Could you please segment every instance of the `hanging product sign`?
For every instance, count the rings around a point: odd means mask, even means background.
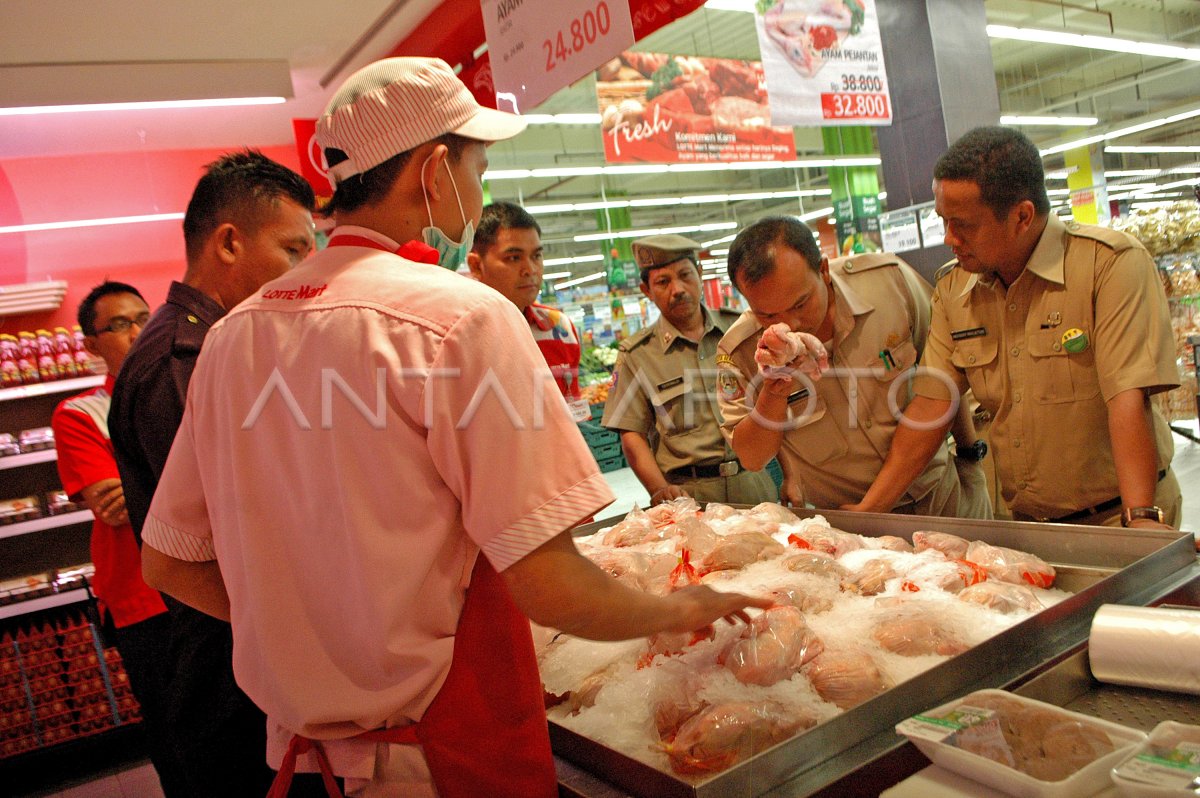
[[[558,90],[581,78],[597,66],[633,44],[634,34],[629,3],[625,0],[559,0],[553,3],[543,3],[532,0],[480,0],[498,109],[519,113],[527,112]]]
[[[879,225],[883,251],[898,253],[919,249],[921,246],[917,213],[912,208],[881,214],[879,218]]]
[[[606,160],[611,163],[644,162],[660,163],[793,160],[796,152],[791,127],[771,127],[761,64],[756,62],[636,52],[626,52],[602,66],[597,75],[597,88]]]
[[[891,125],[892,117],[887,78],[874,0],[757,0],[756,24],[771,103],[773,124],[800,126],[863,125]]]
[[[926,248],[942,245],[944,241],[945,231],[944,222],[933,207],[923,207],[918,212],[921,232],[922,246]]]

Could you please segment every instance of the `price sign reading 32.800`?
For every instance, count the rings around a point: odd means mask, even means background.
[[[628,48],[634,41],[629,5],[625,0],[559,0],[551,4],[532,0],[481,0],[482,9],[498,107],[516,112],[527,112],[556,91],[582,77],[602,63]]]

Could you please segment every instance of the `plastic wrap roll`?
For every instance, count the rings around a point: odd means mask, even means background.
[[[1094,617],[1089,638],[1089,657],[1092,674],[1098,681],[1164,690],[1200,694],[1200,610],[1102,605]]]

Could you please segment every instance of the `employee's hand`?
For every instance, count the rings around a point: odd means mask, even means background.
[[[840,510],[852,512],[868,512],[870,510],[864,506],[863,502],[859,502],[852,504],[844,504],[839,507]]]
[[[748,596],[743,594],[718,592],[704,585],[693,585],[667,595],[665,599],[678,617],[665,631],[688,632],[703,628],[721,618],[731,623],[736,620],[750,622],[744,608],[751,607],[767,609],[775,603],[772,599]]]
[[[761,385],[761,391],[767,395],[786,399],[796,388],[796,382],[792,377],[774,378],[769,378],[763,377]]]
[[[668,501],[679,498],[686,498],[690,496],[683,488],[677,485],[668,484],[652,492],[650,498],[650,504],[653,506]]]
[[[113,478],[99,481],[83,489],[82,494],[83,502],[99,520],[110,526],[120,526],[129,523],[129,517],[126,509],[123,488],[119,479]]]
[[[1177,531],[1168,524],[1158,522],[1152,519],[1134,519],[1128,524],[1128,528],[1144,529],[1170,531]]]

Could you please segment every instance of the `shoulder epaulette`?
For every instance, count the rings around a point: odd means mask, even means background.
[[[899,257],[891,253],[866,253],[837,259],[830,261],[830,267],[841,271],[846,274],[854,274],[885,266],[896,266],[902,263]]]
[[[622,340],[617,347],[619,351],[627,352],[643,344],[652,338],[652,331],[650,327],[644,327],[636,333]]]
[[[1126,233],[1102,226],[1071,223],[1067,223],[1066,228],[1069,235],[1091,239],[1117,250],[1123,250],[1143,246],[1137,239]]]

